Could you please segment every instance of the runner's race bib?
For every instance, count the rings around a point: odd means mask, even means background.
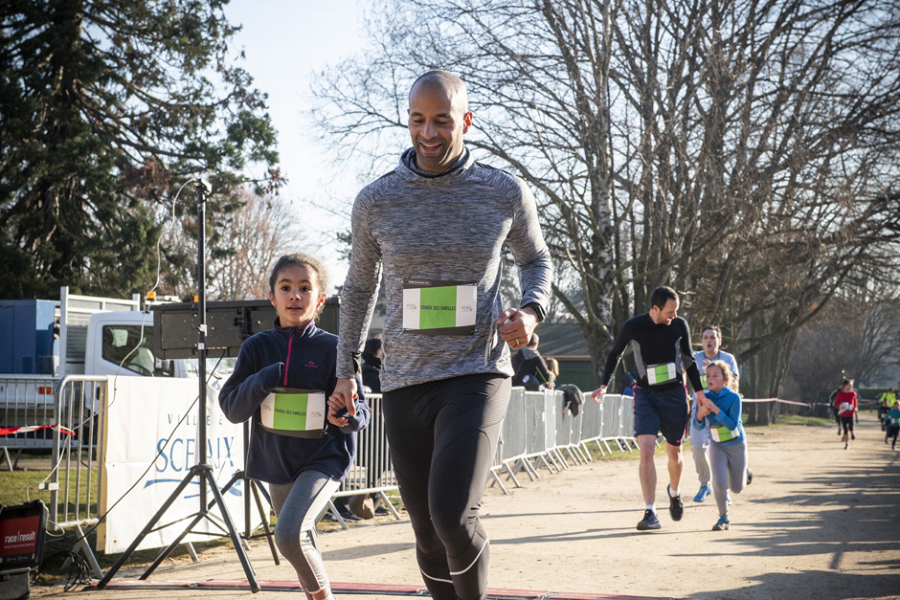
[[[727,427],[721,426],[716,427],[711,427],[710,432],[711,436],[715,442],[721,443],[731,441],[739,437],[739,429],[729,430]]]
[[[288,436],[306,438],[319,438],[324,435],[326,412],[326,396],[324,391],[282,387],[274,388],[272,393],[268,395],[261,405],[261,423],[264,429],[273,433]]]
[[[477,284],[428,280],[408,280],[403,283],[403,299],[402,322],[404,331],[428,335],[453,335],[466,336],[475,334],[477,298]]]
[[[652,365],[647,365],[647,380],[650,385],[658,385],[670,382],[676,380],[676,367],[675,363],[666,363],[668,364]]]
[[[838,412],[845,412],[851,410],[852,406],[850,403],[843,403],[838,406]]]

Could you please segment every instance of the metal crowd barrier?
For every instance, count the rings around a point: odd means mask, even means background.
[[[532,481],[540,478],[539,469],[546,469],[551,473],[557,473],[573,464],[584,464],[592,460],[589,444],[593,443],[601,454],[612,452],[611,443],[624,452],[635,449],[631,397],[606,395],[600,405],[592,401],[589,393],[584,394],[580,414],[574,417],[567,411],[563,412],[563,392],[556,391],[529,392],[520,387],[513,387],[491,472],[493,482],[507,493],[502,474],[517,487],[522,487],[517,476],[524,471]],[[357,458],[348,475],[323,513],[329,513],[345,528],[349,527],[333,503],[335,498],[361,495],[380,495],[383,504],[399,519],[399,514],[385,493],[399,489],[390,459],[389,447],[384,431],[381,394],[368,394],[367,399],[371,412],[370,426],[358,436]]]
[[[0,442],[7,468],[11,471],[16,468],[24,449],[50,450],[50,474],[38,484],[39,489],[50,491],[48,528],[54,530],[74,528],[78,535],[77,545],[91,562],[94,573],[100,573],[100,568],[84,536],[82,527],[98,523],[96,509],[99,499],[101,471],[99,461],[102,442],[100,416],[95,408],[101,405],[106,391],[106,377],[86,376],[69,376],[58,382],[53,376],[0,376],[0,424],[4,427],[52,427],[0,437]],[[18,450],[15,461],[11,461],[10,449]]]
[[[2,375],[0,379],[0,427],[9,428],[17,427],[48,426],[56,424],[58,420],[56,391],[57,381],[53,376],[26,375],[16,376]],[[0,436],[0,447],[8,470],[12,471],[17,465],[23,449],[50,449],[52,445],[50,430],[44,429],[26,433],[22,433]],[[17,450],[15,460],[11,458],[10,450]]]
[[[567,468],[572,464],[585,464],[591,460],[589,444],[594,444],[601,455],[611,451],[610,442],[623,451],[631,451],[636,447],[631,396],[605,395],[600,405],[592,401],[589,393],[584,393],[581,409],[577,417],[563,410],[563,391],[528,392],[523,388],[513,387],[509,408],[501,432],[500,440],[491,472],[494,482],[507,494],[501,475],[518,487],[522,487],[516,475],[523,471],[533,480],[540,478],[538,470],[544,467],[551,473]]]
[[[369,426],[357,435],[357,457],[348,474],[336,493],[332,497],[322,516],[329,512],[340,524],[342,528],[347,529],[347,524],[333,503],[335,498],[360,495],[379,495],[383,505],[390,511],[396,519],[400,519],[400,514],[388,498],[385,492],[398,490],[398,486],[391,462],[388,444],[384,428],[383,401],[381,394],[366,393],[366,399],[371,415]]]
[[[48,527],[52,524],[59,529],[73,528],[78,535],[76,545],[88,559],[95,574],[102,572],[81,527],[95,525],[99,519],[98,509],[100,497],[102,468],[100,462],[103,455],[105,411],[98,409],[104,405],[107,392],[107,376],[66,376],[59,386],[58,401],[60,424],[75,434],[65,435],[54,429],[51,462],[50,488],[51,492]]]

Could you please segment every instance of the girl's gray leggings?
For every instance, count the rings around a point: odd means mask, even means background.
[[[720,517],[728,517],[727,493],[728,489],[737,494],[742,492],[746,483],[747,459],[748,455],[746,439],[736,444],[730,445],[724,445],[713,442],[710,443],[709,454],[712,477],[712,486]]]
[[[304,471],[290,484],[268,484],[277,520],[274,534],[276,544],[281,553],[296,570],[299,580],[308,599],[312,600],[311,593],[329,587],[329,583],[317,541],[315,529],[315,521],[341,483],[332,479],[323,473],[311,470]]]

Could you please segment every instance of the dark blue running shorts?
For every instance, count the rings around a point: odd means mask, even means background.
[[[683,441],[688,420],[690,416],[689,410],[690,406],[685,390],[682,386],[664,391],[656,391],[638,386],[635,390],[634,405],[634,414],[635,436],[642,435],[656,435],[661,431],[668,444],[679,447]]]

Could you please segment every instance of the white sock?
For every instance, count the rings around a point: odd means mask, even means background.
[[[675,498],[680,495],[680,491],[674,490],[669,485],[668,490],[669,495],[671,498]]]
[[[646,506],[646,510],[649,510],[655,514],[655,504],[649,504]]]

